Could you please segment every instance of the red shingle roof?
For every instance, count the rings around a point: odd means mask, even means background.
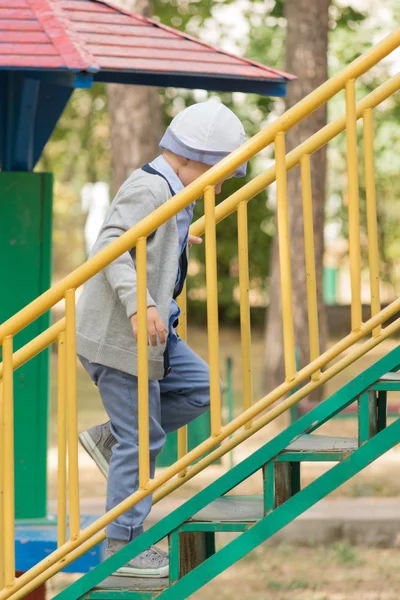
[[[166,74],[171,73],[193,77],[200,76],[204,77],[265,82],[285,83],[295,77],[260,64],[217,49],[194,38],[147,18],[124,11],[107,2],[92,0],[0,0],[0,68],[49,69],[80,71],[95,73],[108,72],[153,73]]]

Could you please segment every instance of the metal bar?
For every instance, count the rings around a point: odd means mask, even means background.
[[[91,536],[97,535],[96,540],[105,539],[103,533],[99,533],[106,525],[151,493],[156,492],[153,497],[153,503],[157,502],[192,478],[206,467],[247,439],[318,387],[326,382],[400,329],[400,318],[383,329],[380,336],[370,339],[323,372],[319,382],[312,381],[254,422],[251,429],[242,431],[222,445],[218,444],[244,425],[248,418],[254,418],[291,390],[298,383],[310,377],[314,370],[313,366],[308,365],[301,370],[294,382],[284,383],[256,403],[247,411],[236,417],[232,423],[225,426],[218,437],[210,438],[188,453],[186,457],[176,463],[150,482],[146,490],[139,490],[81,532],[79,540],[69,541],[26,573],[19,577],[11,591],[6,590],[0,591],[0,600],[4,600],[13,594],[13,600],[17,600],[48,578],[45,574],[46,570],[52,575],[64,568],[67,560],[72,562],[71,556],[61,560],[72,552],[75,560],[91,547]],[[351,334],[336,344],[336,352],[339,347],[342,351],[346,349],[354,342],[362,338],[375,327],[380,317],[384,321],[400,310],[400,300],[396,300],[388,308],[381,310],[381,316],[372,318],[362,325],[360,332]],[[332,347],[316,360],[318,368],[337,355]],[[182,478],[170,479],[206,452],[210,452],[189,469],[186,476]],[[15,593],[23,588],[22,593]]]
[[[148,340],[147,317],[147,271],[146,238],[140,238],[137,243],[136,252],[137,292],[137,297],[138,343],[138,424],[139,446],[139,485],[140,489],[145,489],[148,484],[150,477],[149,431],[149,389],[148,366]]]
[[[297,403],[309,394],[320,385],[325,383],[369,351],[400,329],[400,318],[393,323],[383,329],[379,338],[372,338],[361,346],[352,354],[347,355],[331,367],[327,369],[321,374],[321,378],[319,382],[312,381],[281,402],[278,406],[270,410],[263,416],[253,422],[253,427],[249,430],[244,430],[240,433],[234,436],[207,455],[190,468],[184,480],[174,480],[170,482],[154,494],[153,499],[153,503],[157,502],[191,479],[205,468],[257,432],[283,413],[292,406]],[[278,398],[272,399],[276,394],[276,389],[258,402],[264,402],[264,407],[271,406]],[[294,385],[291,383],[286,383],[279,387],[284,386],[284,391],[281,395],[287,394]],[[253,410],[258,403],[252,406]],[[242,415],[235,420],[239,420],[243,415]]]
[[[182,292],[178,298],[177,302],[180,309],[179,324],[178,323],[177,333],[183,340],[187,341],[187,286],[185,282]]]
[[[377,392],[370,390],[368,390],[358,397],[358,435],[359,445],[363,444],[376,434],[378,430],[377,419]]]
[[[378,314],[381,308],[380,297],[379,264],[378,230],[377,227],[377,212],[375,182],[374,160],[373,139],[373,130],[372,109],[368,108],[363,112],[364,136],[364,149],[365,173],[367,220],[369,268],[370,274],[371,310],[371,316]],[[373,331],[373,335],[378,335],[381,329],[381,325]]]
[[[180,554],[180,529],[178,528],[170,532],[168,539],[169,561],[170,569],[169,580],[171,585],[180,578],[180,563],[181,559]]]
[[[236,211],[238,204],[244,200],[248,201],[256,196],[276,180],[276,163],[243,186],[237,191],[222,202],[216,208],[216,220],[217,224]],[[286,170],[290,170],[298,164],[303,154],[312,154],[321,148],[344,130],[346,126],[346,116],[339,117],[318,131],[286,155]],[[381,103],[400,89],[400,73],[386,81],[365,97],[357,105],[357,118],[361,118],[365,109],[375,107]],[[190,231],[194,235],[199,236],[203,235],[205,222],[203,216],[192,225]]]
[[[57,416],[58,420],[58,507],[57,523],[58,531],[58,547],[62,546],[66,541],[67,537],[67,423],[66,400],[66,363],[65,332],[61,332],[58,339],[58,412]]]
[[[241,351],[242,363],[243,406],[245,410],[251,406],[253,402],[252,371],[251,358],[251,324],[249,294],[249,276],[248,253],[248,234],[247,203],[243,202],[239,204],[237,212],[238,224],[238,248],[239,270],[240,306]],[[247,428],[251,427],[251,420],[244,426]]]
[[[361,271],[360,238],[359,198],[358,175],[357,129],[355,85],[354,79],[350,79],[346,84],[346,121],[347,143],[348,188],[349,243],[350,270],[351,282],[351,313],[352,331],[358,331],[362,323],[361,292]]]
[[[234,407],[233,384],[233,379],[232,375],[233,367],[233,362],[232,357],[228,357],[226,361],[226,370],[227,376],[226,394],[227,406],[228,418],[228,422],[232,421],[234,417]],[[230,451],[229,456],[229,468],[232,469],[234,465],[234,453]]]
[[[296,372],[295,357],[295,342],[292,297],[292,282],[291,269],[289,225],[286,170],[285,153],[285,137],[282,131],[276,135],[275,142],[276,176],[277,186],[277,216],[279,251],[282,307],[283,336],[284,342],[285,371],[287,383],[295,377]]]
[[[178,299],[178,303],[180,310],[178,329],[178,335],[185,341],[187,341],[187,287],[185,283],[181,294]],[[178,459],[179,459],[186,455],[188,451],[188,430],[187,426],[184,426],[179,429],[177,433],[178,455]],[[183,477],[186,473],[186,469],[183,469],[178,476]]]
[[[291,462],[291,487],[292,495],[294,495],[298,493],[301,489],[301,461],[294,461],[296,462]]]
[[[263,501],[264,515],[266,515],[270,512],[274,510],[275,506],[275,461],[272,460],[267,463],[263,465],[262,471],[263,477]]]
[[[76,381],[76,325],[75,302],[75,289],[66,290],[65,299],[66,331],[65,329],[66,389],[67,416],[68,458],[68,476],[70,523],[69,532],[70,540],[74,541],[78,538],[80,530],[80,509],[79,486],[78,455],[78,435],[77,412]]]
[[[358,77],[398,47],[400,43],[400,29],[398,29],[354,61],[339,73],[324,83],[268,126],[171,199],[165,203],[138,224],[58,283],[0,326],[0,339],[11,333],[16,333],[49,309],[63,297],[66,290],[79,287],[88,279],[96,274],[118,257],[133,247],[139,238],[148,236],[160,226],[198,198],[206,187],[215,185],[236,171],[240,166],[274,141],[277,134],[286,131],[327,101],[343,88],[349,79]]]
[[[388,415],[387,406],[387,391],[378,391],[377,410],[377,423],[378,431],[382,431],[387,425],[387,419]]]
[[[301,173],[302,195],[304,236],[306,277],[308,317],[310,355],[310,361],[314,360],[320,355],[317,293],[315,261],[314,234],[314,229],[312,203],[311,169],[310,160],[310,156],[307,154],[301,158]],[[321,372],[319,370],[312,374],[312,380],[318,381]]]
[[[187,454],[188,450],[188,430],[187,425],[179,429],[177,433],[177,441],[178,449],[177,447],[178,455],[178,460],[182,458]],[[184,477],[186,473],[187,469],[185,468],[177,475],[180,477]]]
[[[13,370],[15,371],[31,359],[49,346],[57,340],[59,333],[65,329],[65,319],[63,318],[47,329],[17,351],[13,353]],[[3,366],[0,362],[0,380],[3,375]]]
[[[14,491],[14,408],[13,385],[13,368],[12,364],[13,346],[13,338],[10,336],[6,336],[3,341],[3,400],[4,404],[3,421],[4,449],[3,464],[4,474],[4,494],[3,507],[4,513],[3,517],[4,537],[4,576],[6,588],[13,585],[15,581],[15,534],[14,530],[15,524]]]
[[[98,533],[105,524],[106,515],[101,519],[82,531],[80,542],[67,542],[65,547],[57,550],[18,579],[12,591],[7,591],[0,592],[0,599],[3,600],[13,594],[13,600],[18,600],[52,575],[58,572],[68,564],[84,553],[105,537],[104,532]],[[186,478],[175,480],[157,492],[153,498],[153,503],[157,502],[174,490],[179,487],[221,456],[265,426],[269,422],[270,412],[256,421],[251,430],[244,430],[234,438],[205,457],[189,470]],[[379,344],[376,338],[372,338],[353,354],[345,356],[340,362],[321,374],[325,382],[370,350]],[[133,505],[133,496],[108,513],[107,522],[110,522]],[[400,318],[383,330],[380,341],[382,341],[397,331],[400,327]],[[170,478],[165,473],[150,482],[147,493],[151,493]],[[311,382],[296,394],[295,402],[299,400],[318,386],[317,382]],[[358,387],[353,388],[355,394],[361,389],[361,385],[371,385],[377,374],[372,373],[369,378],[359,381],[362,375],[357,378]],[[148,494],[138,491],[134,495],[137,502]],[[323,422],[316,421],[309,431],[311,432]],[[269,456],[264,458],[263,463],[268,462],[278,451]],[[97,533],[96,541],[88,539]],[[379,368],[381,362],[374,366],[375,370]],[[286,440],[281,450],[290,442]],[[59,560],[68,554],[64,561]],[[77,548],[79,543],[83,544],[81,548]],[[194,460],[191,455],[189,463]],[[37,581],[32,580],[38,575]],[[276,409],[282,408],[282,403]],[[197,510],[202,509],[202,504]],[[294,401],[294,395],[290,400]],[[215,441],[214,446],[219,442]],[[282,411],[286,410],[286,406]]]
[[[394,329],[390,328],[392,327],[390,325],[389,328],[386,328],[384,334],[384,336],[380,336],[378,342],[375,343],[374,345],[375,345],[384,339],[386,339],[386,337],[392,333],[393,333]],[[252,430],[251,433],[254,433],[254,430]],[[215,460],[215,457],[212,459]],[[383,318],[382,320],[384,320]],[[398,325],[397,326],[398,328]],[[3,335],[3,332],[2,333]]]
[[[221,430],[221,397],[219,367],[219,339],[217,273],[216,236],[215,211],[215,191],[213,187],[207,187],[204,192],[204,203],[206,226],[205,232],[206,278],[207,302],[208,355],[210,374],[210,402],[211,424],[211,435],[215,436],[219,434]]]

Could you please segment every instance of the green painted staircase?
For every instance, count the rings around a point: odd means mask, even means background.
[[[400,442],[400,419],[388,425],[386,419],[387,391],[400,390],[400,347],[395,349],[236,466],[168,515],[118,553],[104,562],[58,595],[57,600],[96,599],[143,599],[185,600],[208,582],[277,532],[301,514]],[[155,580],[109,576],[118,568],[139,553],[168,535],[169,542],[170,578]],[[357,405],[359,439],[323,436],[312,433],[355,401]],[[336,465],[301,490],[300,469],[303,461],[336,461]],[[258,496],[225,495],[259,470],[263,476],[263,494]],[[220,532],[236,532],[241,534],[216,552],[215,535]]]

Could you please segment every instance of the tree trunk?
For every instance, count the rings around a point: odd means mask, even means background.
[[[153,87],[112,84],[108,86],[108,98],[112,151],[112,186],[114,194],[135,168],[155,158],[159,152],[158,145],[163,133],[163,124],[158,89]],[[148,17],[151,13],[151,0],[115,0],[114,3],[119,5],[123,9],[130,10]]]
[[[329,0],[285,0],[285,14],[288,24],[286,44],[286,70],[297,75],[298,79],[289,85],[285,108],[290,108],[327,79],[328,12]],[[303,366],[309,362],[309,346],[305,266],[300,171],[298,167],[288,172],[288,192],[293,289],[293,301],[295,336],[295,342],[299,352],[300,365]],[[285,377],[279,262],[279,253],[277,236],[275,236],[271,257],[270,284],[270,301],[267,319],[265,341],[264,386],[266,391],[273,389],[284,381]],[[321,353],[324,349],[326,341],[326,321],[322,290],[323,274],[325,183],[326,177],[326,149],[324,148],[313,155],[311,162],[316,269]],[[286,134],[286,152],[290,151],[326,124],[326,107],[322,107],[292,129]],[[314,391],[313,400],[321,399],[322,387]]]

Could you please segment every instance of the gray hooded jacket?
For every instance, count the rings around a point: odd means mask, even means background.
[[[138,374],[137,345],[133,335],[130,318],[137,310],[135,255],[135,248],[132,248],[87,282],[77,305],[77,353],[90,361],[121,370],[135,376]],[[147,173],[140,169],[135,171],[120,188],[110,207],[90,256],[97,253],[171,198],[171,192],[167,183],[162,177]],[[168,326],[169,313],[178,271],[179,253],[178,233],[176,219],[172,218],[162,225],[147,239],[147,306],[156,306],[163,323]],[[164,375],[164,356],[165,344],[154,347],[149,346],[149,379],[161,379]]]

